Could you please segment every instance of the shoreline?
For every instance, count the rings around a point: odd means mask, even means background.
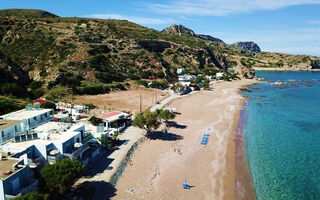
[[[305,71],[315,72],[313,71],[317,72],[320,71],[320,69],[295,69],[279,68],[270,68],[266,67],[266,68],[253,67],[254,70],[257,71],[286,71],[290,72],[290,71],[294,72]]]
[[[255,200],[256,198],[256,194],[252,180],[252,179],[248,163],[247,162],[245,149],[244,144],[245,143],[243,134],[241,134],[245,117],[247,117],[242,114],[245,114],[244,111],[247,101],[248,100],[244,99],[242,101],[242,107],[239,112],[238,119],[238,124],[236,128],[236,132],[234,137],[234,141],[236,148],[235,157],[236,179],[236,200],[241,200],[246,199]],[[241,96],[240,92],[239,90],[239,93]],[[246,97],[242,95],[244,98]]]
[[[247,199],[245,198],[237,198],[237,183],[242,172],[244,177],[249,174],[249,178],[242,180],[243,186],[247,187],[245,197],[255,196],[252,189],[251,181],[247,184],[243,181],[252,180],[245,161],[245,167],[238,166],[237,155],[238,146],[236,142],[237,134],[237,128],[240,117],[240,112],[243,106],[244,98],[240,93],[240,88],[258,82],[253,80],[242,80],[240,81],[213,83],[214,90],[210,91],[203,91],[177,99],[169,103],[169,106],[175,106],[182,114],[177,116],[176,120],[178,124],[186,125],[186,128],[181,129],[177,128],[169,128],[170,133],[181,135],[183,139],[174,141],[148,140],[141,144],[133,155],[132,162],[125,170],[117,185],[117,195],[112,199],[193,199],[197,198],[204,199]],[[199,143],[203,133],[207,131],[209,127],[211,129],[209,142],[206,147],[202,147]],[[184,190],[180,187],[185,177],[189,184],[193,186],[191,190]],[[198,110],[193,109],[193,105],[201,105]],[[211,109],[213,112],[206,112]]]

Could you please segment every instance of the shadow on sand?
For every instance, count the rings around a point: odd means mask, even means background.
[[[173,121],[168,121],[167,123],[168,127],[173,127],[179,129],[183,129],[187,128],[187,126],[182,124],[178,124],[177,122]]]
[[[171,133],[165,134],[163,132],[159,131],[155,131],[151,133],[148,136],[149,139],[154,140],[172,141],[181,140],[183,139],[183,136]]]
[[[79,200],[92,200],[90,199],[99,200],[106,200],[110,199],[116,195],[116,188],[111,184],[107,182],[101,181],[95,181],[93,182],[85,182],[80,185],[76,188],[74,190],[71,195],[72,195],[72,199]]]

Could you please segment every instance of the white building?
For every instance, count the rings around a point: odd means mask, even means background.
[[[103,120],[103,126],[108,129],[112,129],[120,131],[124,130],[125,128],[131,120],[130,117],[132,115],[122,112],[118,111],[114,111],[97,117]],[[112,133],[111,131],[110,133]]]
[[[10,199],[27,193],[36,191],[38,188],[38,181],[34,177],[33,171],[30,170],[29,166],[25,165],[23,160],[15,158],[9,158],[5,156],[3,152],[0,152],[0,200]]]
[[[55,163],[59,159],[64,158],[77,159],[81,160],[83,154],[89,147],[89,142],[92,138],[92,135],[86,135],[85,130],[85,126],[82,124],[72,124],[53,122],[49,122],[35,129],[34,132],[27,135],[16,136],[14,141],[8,143],[3,145],[2,149],[6,152],[14,153],[17,158],[22,158],[32,167],[36,167],[44,163],[48,162],[51,164]]]
[[[86,109],[85,106],[79,105],[75,105],[68,103],[66,103],[60,102],[56,104],[56,108],[59,110],[63,110],[61,111],[62,113],[60,114],[63,114],[68,113],[70,117],[71,116],[73,120],[79,120],[80,118],[80,112]]]
[[[221,78],[225,75],[224,74],[223,72],[219,72],[217,73],[216,74],[216,78]]]
[[[22,128],[22,122],[24,121],[18,120],[4,120],[0,119],[0,145],[1,145],[13,138],[23,131]]]
[[[26,109],[21,110],[4,115],[0,116],[3,120],[19,120],[23,121],[21,127],[22,132],[31,130],[32,129],[37,127],[38,126],[53,120],[54,119],[52,111],[52,109],[48,109],[34,108],[27,106]]]
[[[181,74],[181,73],[185,72],[185,68],[183,67],[177,69],[177,74]]]

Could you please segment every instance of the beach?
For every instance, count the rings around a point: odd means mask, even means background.
[[[244,156],[236,156],[239,152],[235,150],[240,149],[242,141],[235,140],[238,136],[236,131],[239,119],[239,113],[242,108],[244,99],[239,92],[239,88],[255,83],[255,80],[241,80],[239,81],[213,83],[210,90],[204,90],[182,98],[174,100],[167,105],[176,109],[177,115],[175,121],[177,124],[169,129],[169,133],[176,135],[175,139],[171,140],[161,139],[147,140],[140,145],[134,154],[132,160],[125,170],[117,184],[114,199],[198,199],[237,199],[251,199],[255,196],[251,183],[251,179],[248,170],[244,161]],[[208,144],[204,146],[200,144],[203,134],[208,132],[210,133]],[[182,185],[185,179],[191,187],[189,190],[182,189]],[[236,170],[236,166],[244,168]],[[238,189],[241,195],[236,195]],[[236,164],[239,160],[242,165]],[[237,189],[237,184],[242,187]],[[241,172],[241,176],[237,175]]]

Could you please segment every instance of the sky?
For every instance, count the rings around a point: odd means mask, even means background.
[[[56,0],[52,1],[40,0],[0,0],[0,9],[16,8],[35,9],[40,9],[48,11],[63,17],[85,17],[109,19],[125,19],[156,30],[161,30],[172,24],[181,24],[191,29],[198,34],[207,34],[221,39],[225,42],[229,44],[239,41],[254,41],[261,47],[262,51],[280,52],[284,53],[320,56],[320,0],[120,0]]]

